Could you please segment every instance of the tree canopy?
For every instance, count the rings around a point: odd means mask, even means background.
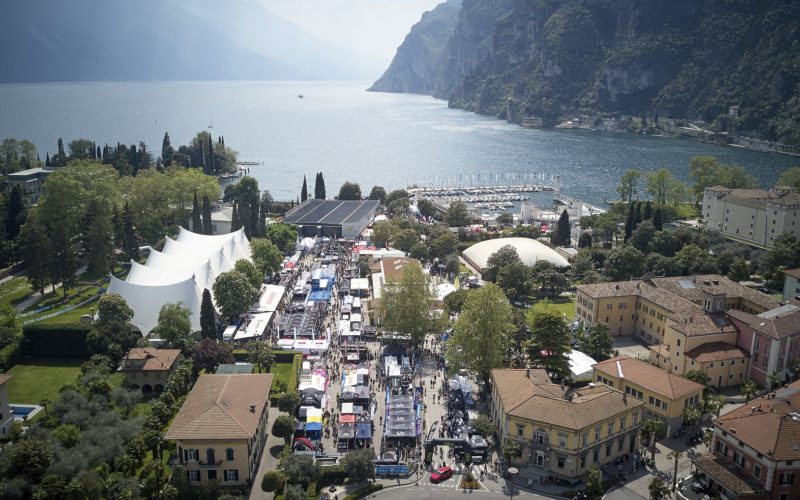
[[[340,188],[339,193],[337,198],[340,200],[361,200],[362,198],[361,190],[359,184],[351,182],[345,182]]]
[[[384,326],[385,330],[399,333],[410,337],[410,346],[415,347],[421,345],[426,334],[430,332],[433,326],[432,308],[433,296],[428,279],[419,266],[407,265],[403,269],[399,283],[385,290],[382,298],[384,315]]]
[[[571,351],[570,339],[571,335],[566,319],[560,311],[547,302],[540,302],[528,311],[527,318],[528,326],[531,332],[531,338],[527,345],[528,355],[532,365],[546,369],[548,373],[557,378],[567,378],[569,374],[569,360],[568,356]]]

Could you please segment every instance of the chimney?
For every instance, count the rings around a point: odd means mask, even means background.
[[[249,409],[250,407],[250,412],[255,413],[256,409],[256,404],[252,403],[251,403]]]

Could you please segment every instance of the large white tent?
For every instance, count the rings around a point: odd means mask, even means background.
[[[123,297],[134,312],[132,323],[146,337],[158,323],[158,315],[162,306],[168,303],[182,302],[191,312],[190,320],[194,331],[199,330],[200,307],[204,288],[212,290],[213,284],[219,274],[231,270],[238,259],[251,259],[249,242],[242,230],[223,235],[201,235],[182,228],[176,240],[167,237],[163,251],[151,249],[146,264],[142,265],[132,261],[130,273],[125,281],[112,277],[108,293],[117,293]]]

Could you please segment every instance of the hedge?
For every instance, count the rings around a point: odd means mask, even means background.
[[[345,500],[358,500],[371,494],[375,492],[379,491],[383,489],[383,484],[379,483],[374,483],[367,486],[361,488],[350,494],[345,497]]]
[[[17,340],[12,342],[0,350],[0,370],[6,371],[13,367],[21,358],[21,340]]]
[[[75,324],[50,324],[35,323],[23,326],[23,335],[22,352],[28,356],[48,358],[71,358],[88,359],[90,355],[86,342],[87,335],[91,330],[91,325]]]

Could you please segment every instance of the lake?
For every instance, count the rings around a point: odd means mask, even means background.
[[[173,147],[187,143],[201,129],[225,137],[226,145],[238,151],[240,160],[260,162],[249,173],[278,200],[298,197],[304,173],[312,183],[316,172],[323,171],[329,196],[335,195],[345,180],[359,182],[365,196],[375,184],[391,189],[418,183],[451,186],[470,182],[487,184],[526,180],[551,184],[558,175],[566,193],[596,203],[616,197],[615,187],[626,168],[646,170],[667,167],[679,178],[687,180],[689,158],[695,155],[717,155],[723,162],[743,165],[765,186],[772,185],[782,170],[800,164],[799,158],[679,140],[618,133],[572,130],[534,130],[447,107],[447,103],[427,96],[365,92],[370,82],[150,82],[146,83],[105,83],[0,85],[0,138],[28,139],[36,144],[42,157],[55,152],[58,136],[66,143],[79,137],[93,140],[99,145],[145,141],[151,151],[159,155],[164,131],[169,132]]]

